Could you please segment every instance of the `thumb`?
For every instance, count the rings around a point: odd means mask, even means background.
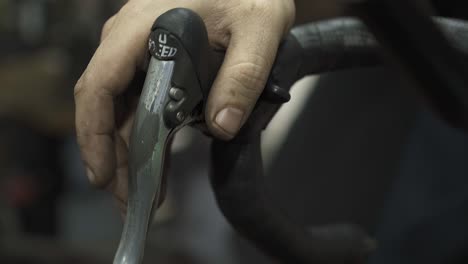
[[[264,28],[245,27],[237,32],[232,32],[231,38],[223,64],[213,85],[208,99],[205,118],[208,127],[213,135],[224,140],[230,140],[236,135],[250,114],[267,81],[282,35],[282,31],[277,32],[272,30],[267,33]]]

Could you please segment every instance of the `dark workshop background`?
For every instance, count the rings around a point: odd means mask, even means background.
[[[310,89],[315,89],[306,100],[306,105],[296,116],[288,133],[267,167],[270,197],[280,210],[304,225],[350,222],[360,225],[378,239],[380,248],[370,257],[369,264],[404,263],[468,263],[468,137],[462,132],[452,128],[427,109],[409,83],[388,66],[327,74],[320,77]],[[117,10],[123,1],[111,0],[0,0],[0,263],[110,263],[119,241],[123,221],[109,193],[90,188],[83,170],[74,136],[74,114],[73,87],[97,46],[102,23]],[[173,146],[172,163],[185,164],[170,168],[167,198],[156,219],[149,238],[145,263],[274,263],[233,232],[217,209],[208,181],[209,139],[190,128],[180,132]],[[465,18],[468,10],[462,7],[464,1],[436,1],[434,7],[435,13]],[[335,14],[339,8],[320,3],[310,11],[317,19]]]

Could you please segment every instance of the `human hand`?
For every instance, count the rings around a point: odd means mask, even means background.
[[[205,0],[193,1],[175,0],[171,1],[153,0],[129,0],[117,14],[107,21],[103,29],[101,43],[75,88],[76,116],[77,137],[89,179],[95,186],[108,188],[115,195],[123,209],[127,199],[128,157],[129,134],[132,126],[135,103],[127,104],[124,115],[116,102],[125,94],[138,69],[143,68],[147,51],[147,41],[151,27],[156,17],[173,8],[182,7],[192,9],[202,17],[207,27],[210,43],[214,48],[227,50],[225,59],[212,88],[207,102],[205,116],[207,127],[214,136],[226,140],[233,138],[247,119],[265,85],[280,42],[294,21],[295,9],[293,0]]]

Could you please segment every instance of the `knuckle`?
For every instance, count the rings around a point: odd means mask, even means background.
[[[126,15],[135,12],[137,6],[139,5],[135,5],[133,1],[128,1],[127,3],[123,5],[121,9],[120,9],[118,13],[124,15]]]
[[[235,97],[240,97],[244,99],[253,100],[259,96],[266,81],[266,78],[264,72],[264,67],[258,64],[250,62],[244,62],[232,66],[231,70],[234,74],[229,77],[234,83],[234,87],[230,93]]]
[[[80,95],[84,89],[84,82],[83,77],[85,76],[82,76],[77,82],[74,88],[74,98],[77,99]]]
[[[270,0],[252,0],[254,1],[249,1],[249,4],[241,5],[239,10],[240,12],[240,16],[243,17],[248,20],[252,20],[260,21],[262,20],[267,21],[274,17],[274,7],[271,2]]]
[[[250,6],[250,10],[254,12],[263,12],[267,13],[273,10],[274,10],[274,6],[271,1],[272,0],[254,0],[256,1],[252,1]]]
[[[104,24],[102,28],[101,37],[101,41],[107,36],[110,31],[115,20],[115,16],[113,16],[107,20]]]
[[[251,17],[265,25],[276,25],[276,27],[280,27],[284,25],[288,25],[293,23],[295,16],[295,6],[293,1],[276,0],[277,1],[267,0],[252,0],[249,5],[243,5],[241,12],[244,16]]]
[[[123,5],[118,14],[121,14],[122,16],[123,17],[131,19],[139,18],[140,17],[151,10],[147,3],[144,3],[132,1],[128,1],[125,5]]]
[[[74,97],[76,101],[82,94],[83,94],[86,89],[88,83],[90,83],[91,79],[90,73],[89,73],[88,69],[84,71],[84,72],[75,85],[74,90]]]
[[[87,161],[86,151],[92,148],[90,145],[91,134],[88,131],[85,126],[81,126],[81,124],[77,124],[76,130],[76,134],[77,142],[79,149],[80,149],[83,160]]]

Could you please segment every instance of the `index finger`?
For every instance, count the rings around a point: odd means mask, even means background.
[[[114,97],[125,90],[132,79],[137,67],[144,56],[148,32],[144,29],[150,27],[151,20],[148,27],[142,26],[146,21],[139,19],[128,19],[122,16],[117,16],[111,30],[96,51],[87,68],[79,80],[75,88],[76,118],[76,128],[78,143],[80,147],[82,158],[87,168],[88,177],[93,184],[101,187],[107,185],[115,173],[116,163],[115,143],[114,136],[115,130]]]

